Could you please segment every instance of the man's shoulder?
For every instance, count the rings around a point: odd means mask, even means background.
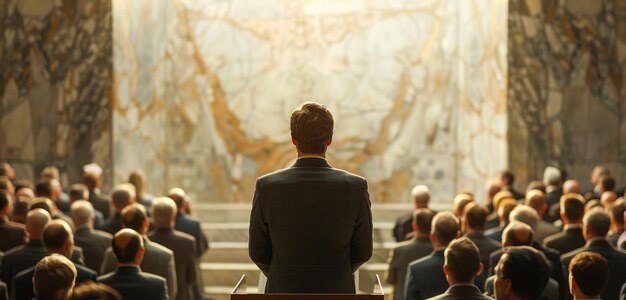
[[[165,257],[169,257],[173,256],[173,252],[169,249],[168,248],[157,243],[152,241],[148,243],[146,243],[146,254],[147,256],[148,252],[153,253],[152,255]]]
[[[436,256],[431,254],[421,258],[414,261],[409,264],[409,268],[413,271],[417,271],[419,270],[426,269],[439,266],[443,260]]]
[[[266,174],[257,178],[257,184],[266,184],[275,182],[279,182],[285,179],[290,178],[295,173],[299,172],[300,168],[290,167],[275,171],[271,173]],[[344,179],[350,180],[350,182],[362,183],[366,183],[366,179],[364,177],[354,174],[342,169],[334,168],[324,168],[325,171],[318,174],[318,176],[329,177],[336,177]]]
[[[19,272],[15,275],[14,281],[16,285],[20,284],[23,281],[29,281],[32,279],[34,272],[35,267],[33,266]]]
[[[93,270],[79,264],[74,263],[75,266],[79,275],[81,272],[83,276],[86,277],[91,277],[95,278],[97,277],[97,273]]]

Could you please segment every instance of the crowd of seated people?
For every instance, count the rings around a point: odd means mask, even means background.
[[[513,190],[514,176],[510,171],[500,172],[485,184],[485,201],[478,201],[472,193],[461,192],[453,198],[451,212],[436,212],[428,208],[431,194],[427,186],[419,185],[412,189],[411,197],[415,210],[398,218],[392,233],[398,244],[390,252],[388,260],[389,268],[386,274],[386,282],[392,286],[393,300],[434,299],[538,299],[554,300],[577,299],[626,299],[626,207],[623,188],[617,188],[616,180],[605,167],[599,166],[591,171],[591,190],[582,191],[580,181],[566,178],[566,174],[557,168],[547,166],[541,181],[530,181],[524,193]]]
[[[95,164],[86,165],[82,182],[69,184],[68,194],[64,191],[58,168],[45,167],[36,183],[24,180],[16,180],[15,170],[8,164],[3,162],[0,166],[0,300],[13,299],[183,299],[207,299],[200,290],[199,257],[209,249],[208,241],[201,229],[199,221],[190,216],[189,202],[186,193],[180,188],[172,189],[167,197],[155,198],[145,191],[145,177],[141,171],[132,171],[127,182],[116,186],[110,194],[101,191],[103,169]]]

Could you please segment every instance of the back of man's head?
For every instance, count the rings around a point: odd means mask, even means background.
[[[616,187],[616,183],[615,179],[611,176],[609,175],[605,175],[600,178],[600,187],[601,191],[605,192],[606,191],[614,191],[615,187]]]
[[[39,261],[35,267],[33,278],[33,288],[38,300],[58,300],[67,299],[71,293],[73,287],[77,276],[77,272],[76,268],[72,262],[64,256],[56,254],[52,254]]]
[[[465,237],[461,237],[452,241],[445,250],[445,259],[444,270],[448,278],[449,285],[462,283],[469,284],[473,284],[475,276],[482,271],[482,267],[481,263],[479,250],[475,244],[469,239]]]
[[[560,186],[562,181],[562,177],[561,172],[559,169],[554,167],[548,166],[545,170],[543,176],[543,181],[544,185],[549,186]]]
[[[545,193],[546,191],[546,189],[542,181],[532,181],[528,183],[525,189],[525,193],[527,193],[533,190],[538,190]]]
[[[45,226],[50,222],[51,222],[51,218],[50,214],[46,211],[42,209],[37,208],[32,210],[27,214],[26,221],[26,230],[28,233],[29,239],[34,240],[40,240],[43,238],[43,234]]]
[[[525,205],[519,205],[511,212],[510,217],[510,221],[519,221],[528,224],[531,228],[536,229],[539,221],[539,217],[536,211],[530,207]]]
[[[38,197],[34,199],[33,200],[31,204],[31,210],[36,209],[41,209],[45,210],[50,214],[54,213],[53,212],[53,208],[56,209],[56,207],[54,203],[48,198],[42,197]]]
[[[507,170],[502,170],[504,171],[499,172],[499,177],[503,185],[509,185],[507,186],[513,185],[515,179],[514,175],[511,171]]]
[[[534,232],[530,226],[524,223],[516,221],[513,221],[507,225],[504,230],[502,235],[503,247],[516,246],[529,246],[532,244]]]
[[[566,180],[563,185],[563,193],[566,194],[568,193],[581,194],[581,189],[580,184],[578,181],[571,179],[570,180]]]
[[[49,252],[61,254],[70,258],[73,244],[73,234],[71,229],[68,224],[64,221],[60,220],[53,220],[47,224],[44,230],[43,237],[44,246],[45,245]]]
[[[411,194],[411,196],[413,200],[415,209],[416,208],[427,208],[428,206],[431,195],[430,189],[427,186],[423,185],[417,185],[412,189]]]
[[[560,198],[560,207],[562,218],[565,218],[567,222],[572,223],[580,223],[583,217],[585,209],[585,201],[583,197],[578,194],[571,193],[565,194]]]
[[[133,203],[135,199],[135,192],[134,188],[131,184],[125,183],[126,184],[121,184],[115,187],[115,188],[111,195],[111,200],[114,207],[117,212],[121,212],[125,207]]]
[[[0,216],[7,216],[11,214],[12,210],[12,198],[7,191],[0,191]]]
[[[456,195],[453,201],[453,211],[454,215],[458,218],[461,218],[464,210],[467,205],[473,202],[474,202],[474,200],[473,196],[465,193],[461,193]]]
[[[484,229],[486,222],[488,214],[487,209],[475,203],[469,203],[464,209],[463,213],[463,217],[462,219],[464,224],[470,229],[480,231]]]
[[[434,237],[436,241],[433,240],[433,246],[437,246],[446,247],[451,241],[458,237],[459,233],[459,221],[452,213],[448,212],[441,212],[433,217],[431,228],[431,239]]]
[[[544,210],[547,205],[547,203],[543,192],[537,190],[533,190],[526,194],[525,200],[525,204],[530,207],[534,209],[539,213],[539,212]]]
[[[626,207],[625,202],[623,198],[620,198],[610,206],[610,215],[611,219],[614,223],[619,229],[623,229],[624,224],[624,220],[623,216],[625,211],[626,211]]]
[[[291,115],[290,121],[291,133],[292,139],[297,143],[296,146],[300,153],[315,154],[324,153],[331,140],[333,133],[334,121],[331,113],[325,105],[313,102],[307,102],[295,109]]]
[[[601,196],[600,201],[602,206],[603,206],[607,209],[611,207],[611,206],[618,198],[616,193],[612,191],[606,191],[601,194]]]
[[[118,291],[106,285],[99,283],[90,282],[86,282],[75,288],[72,294],[71,300],[122,300],[122,297]]]
[[[599,208],[593,208],[587,212],[583,218],[583,234],[586,240],[598,237],[605,237],[610,229],[610,218],[608,214],[603,210]]]
[[[94,209],[91,203],[85,200],[78,200],[73,202],[70,209],[71,216],[76,228],[80,228],[85,227],[91,228],[93,225],[92,221],[94,217]]]
[[[174,201],[167,197],[161,197],[154,199],[151,207],[152,217],[153,222],[155,227],[160,228],[169,228],[173,227],[175,218],[177,211],[177,207]]]
[[[73,202],[79,200],[88,200],[89,198],[89,190],[86,185],[78,183],[79,184],[74,184],[70,186],[69,197],[71,202]]]
[[[124,264],[139,264],[141,260],[141,256],[143,255],[144,244],[141,235],[132,229],[124,228],[116,233],[112,241],[112,248],[115,255],[119,263]]]
[[[51,198],[53,194],[53,185],[51,181],[51,179],[42,179],[36,184],[35,189],[35,193],[37,197],[42,197]]]
[[[498,217],[502,222],[500,223],[508,223],[510,220],[510,215],[513,210],[518,206],[518,202],[514,199],[510,198],[505,198],[507,199],[502,200],[497,211]]]
[[[87,187],[89,191],[94,191],[97,187],[98,189],[99,180],[100,180],[98,175],[91,173],[85,173],[83,176],[82,183]]]
[[[186,194],[184,190],[180,188],[176,187],[169,190],[168,195],[168,197],[172,199],[176,204],[178,211],[182,210],[185,204],[185,200]]]
[[[573,296],[577,297],[578,299],[589,298],[599,298],[607,283],[609,274],[607,259],[596,253],[587,251],[577,254],[571,261],[569,267],[569,272],[572,276],[570,283],[570,290]],[[576,295],[576,293],[581,293],[581,295]]]
[[[495,287],[497,299],[511,299],[514,294],[519,299],[539,299],[539,298],[550,278],[551,270],[550,264],[545,257],[544,254],[529,246],[523,246],[519,247],[512,247],[506,248],[503,255],[497,265],[495,271],[497,278]]]
[[[500,191],[494,195],[493,200],[493,207],[496,212],[499,208],[501,203],[506,199],[510,199],[515,200],[512,193],[509,191]]]
[[[429,209],[425,208],[420,208],[413,211],[413,222],[415,225],[419,234],[427,236],[431,233],[432,220],[435,214]]]
[[[140,233],[140,234],[144,234],[146,229],[147,221],[147,217],[145,209],[143,205],[134,203],[129,205],[122,210],[122,223],[123,227],[128,228]]]

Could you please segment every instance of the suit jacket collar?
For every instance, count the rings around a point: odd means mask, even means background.
[[[141,273],[141,270],[139,266],[118,266],[116,273],[121,274],[136,274]]]
[[[445,293],[445,294],[452,295],[469,296],[478,295],[482,295],[482,294],[478,288],[478,287],[472,284],[457,284],[449,287]]]
[[[331,167],[326,160],[326,159],[319,157],[321,158],[313,157],[304,157],[297,159],[295,163],[292,167],[298,168],[302,167],[307,168],[331,168]]]
[[[586,245],[586,248],[609,248],[613,249],[614,247],[608,240],[604,239],[594,239],[589,241],[588,241]]]
[[[40,247],[45,248],[45,246],[42,240],[29,240],[25,245],[25,247],[34,247],[38,248]]]
[[[444,254],[445,248],[441,248],[443,249],[438,249],[433,251],[431,255],[435,257],[439,257],[443,258],[444,256]]]

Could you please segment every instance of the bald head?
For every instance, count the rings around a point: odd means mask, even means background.
[[[43,209],[37,208],[32,210],[27,214],[26,223],[26,230],[28,234],[30,240],[42,240],[45,226],[51,221],[51,217],[49,213]]]
[[[571,180],[566,180],[563,185],[563,193],[565,194],[572,193],[577,194],[581,194],[581,189],[580,184],[578,181],[570,179]]]
[[[617,199],[618,198],[616,193],[612,191],[605,191],[607,192],[603,192],[601,196],[601,204],[607,209],[611,207],[611,206]]]
[[[111,200],[114,207],[117,212],[121,212],[125,207],[129,205],[135,201],[135,190],[134,186],[128,183],[124,183],[126,184],[121,184],[115,187],[114,191],[111,195]]]
[[[459,236],[459,221],[452,213],[448,212],[440,212],[433,218],[431,228],[431,238],[434,247],[445,247],[453,240]]]
[[[526,224],[530,226],[534,230],[537,226],[539,221],[539,217],[536,211],[530,207],[525,205],[519,205],[511,212],[510,219],[512,221],[518,221]]]
[[[533,238],[534,233],[531,227],[523,222],[513,221],[504,229],[502,237],[504,247],[515,246],[526,246],[531,245]]]
[[[417,185],[411,190],[411,195],[414,205],[415,208],[427,208],[428,206],[431,195],[431,193],[428,187],[424,185]]]
[[[172,199],[176,204],[178,210],[181,210],[185,204],[186,192],[182,189],[177,187],[169,190],[168,195],[168,197]]]
[[[139,265],[143,256],[144,249],[144,245],[143,240],[141,235],[132,229],[124,228],[116,233],[112,242],[113,251],[117,258],[120,264],[132,264]]]
[[[71,257],[72,249],[74,243],[72,230],[66,222],[61,220],[54,220],[47,224],[44,230],[43,239],[44,244],[50,253],[57,253],[63,255],[68,258]]]
[[[539,216],[543,216],[543,215],[546,211],[548,207],[547,203],[544,196],[544,193],[540,191],[536,190],[533,190],[526,194],[525,200],[525,204],[535,210]]]
[[[177,207],[174,201],[167,197],[161,197],[154,199],[151,208],[153,222],[156,228],[171,228],[174,226],[174,222],[176,215],[177,211]]]

